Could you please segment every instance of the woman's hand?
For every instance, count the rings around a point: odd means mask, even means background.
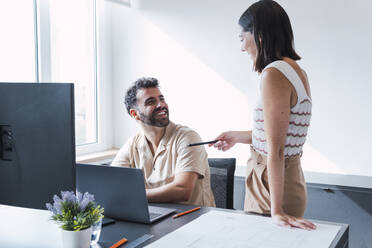
[[[209,147],[213,145],[213,146],[219,150],[226,151],[232,147],[238,142],[241,135],[239,131],[228,131],[220,134],[215,140],[220,140],[214,144],[209,144]]]
[[[276,224],[280,226],[289,227],[287,228],[294,227],[299,228],[307,230],[312,230],[316,229],[316,225],[315,225],[311,222],[303,218],[296,217],[288,215],[284,213],[280,214],[272,214],[272,221]]]

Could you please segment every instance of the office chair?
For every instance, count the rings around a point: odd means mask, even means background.
[[[236,158],[209,158],[208,161],[210,169],[211,177],[211,186],[214,196],[216,204],[216,207],[220,208],[233,209],[234,180],[234,175],[236,163]]]

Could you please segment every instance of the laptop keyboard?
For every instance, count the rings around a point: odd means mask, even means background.
[[[155,218],[159,216],[161,216],[161,214],[157,213],[152,213],[154,212],[150,213],[152,212],[149,213],[150,219],[150,220]]]
[[[151,221],[158,218],[156,217],[159,217],[160,218],[164,216],[164,217],[168,215],[173,212],[175,212],[175,209],[171,209],[162,207],[148,206],[150,219]]]

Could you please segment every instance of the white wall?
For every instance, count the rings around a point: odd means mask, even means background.
[[[252,110],[258,88],[258,75],[251,70],[252,66],[247,55],[240,52],[239,31],[237,21],[243,11],[254,1],[228,0],[213,1],[209,0],[199,1],[146,0],[140,2],[140,9],[131,9],[126,6],[113,2],[106,2],[110,9],[111,17],[112,75],[113,85],[114,145],[119,148],[137,129],[137,125],[126,113],[123,103],[123,97],[128,86],[140,76],[153,76],[158,78],[170,107],[170,118],[175,122],[187,125],[198,131],[204,140],[211,140],[223,130],[243,130],[252,128]],[[367,1],[302,1],[283,0],[279,2],[286,10],[290,17],[294,31],[296,49],[303,58],[299,64],[307,71],[310,81],[314,106],[311,127],[303,158],[303,170],[311,171],[372,176],[372,170],[369,155],[369,141],[372,137],[370,111],[372,100],[369,96],[372,89],[369,79],[371,64],[368,60],[372,57],[372,17],[372,3]],[[240,145],[225,154],[208,148],[209,157],[237,157],[239,165],[244,165],[249,155],[248,146]]]

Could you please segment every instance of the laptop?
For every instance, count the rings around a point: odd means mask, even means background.
[[[104,215],[115,219],[150,224],[176,211],[175,209],[159,207],[149,206],[146,195],[143,173],[141,169],[133,168],[96,165],[84,164],[76,164],[76,168],[77,190],[83,193],[88,192],[94,195],[96,202],[104,208]]]

